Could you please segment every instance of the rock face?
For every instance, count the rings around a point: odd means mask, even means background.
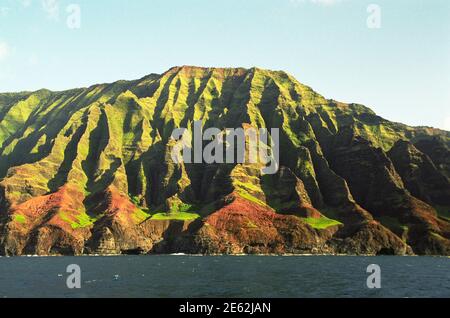
[[[152,74],[139,80],[119,82],[60,92],[42,91],[0,95],[0,255],[38,254],[43,255],[182,253],[225,254],[309,253],[314,254],[417,254],[450,255],[450,132],[421,127],[414,128],[382,119],[362,105],[341,103],[326,99],[284,72],[256,69],[228,69],[187,67],[174,67],[161,75]],[[193,121],[203,121],[204,127],[231,128],[280,128],[280,167],[275,175],[262,175],[261,164],[205,164],[175,163],[170,155],[175,143],[170,137],[175,128],[184,127],[192,131]]]

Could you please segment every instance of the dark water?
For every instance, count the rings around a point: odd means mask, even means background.
[[[0,297],[450,297],[450,259],[434,257],[368,257],[296,256],[287,257],[275,256],[218,256],[214,257],[186,256],[122,256],[120,257],[73,257],[35,258],[31,257],[13,258],[0,258]],[[68,275],[65,270],[69,264],[78,264],[81,268],[81,289],[67,289],[66,282]],[[378,264],[381,268],[381,289],[368,289],[366,283],[368,275],[366,269],[369,264]]]

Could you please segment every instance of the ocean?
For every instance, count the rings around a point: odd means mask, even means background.
[[[222,256],[154,255],[156,256],[66,257],[0,257],[0,297],[73,297],[77,298],[92,297],[194,297],[259,298],[286,297],[290,298],[305,297],[450,297],[450,258],[442,257],[411,257],[389,256],[366,257],[354,256]],[[369,289],[367,285],[368,267],[371,263],[378,265],[380,270],[380,288]],[[66,268],[73,263],[80,269],[80,288],[69,289],[66,281],[73,281],[72,272],[68,273]]]

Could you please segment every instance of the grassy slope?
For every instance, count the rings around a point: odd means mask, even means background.
[[[312,227],[316,229],[325,229],[332,226],[341,225],[342,223],[338,221],[324,217],[320,217],[322,218],[304,218],[302,219]]]

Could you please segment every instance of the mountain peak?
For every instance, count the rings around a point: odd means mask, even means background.
[[[206,67],[186,65],[176,66],[171,68],[161,75],[166,75],[179,74],[190,77],[203,76],[213,73],[218,74],[216,75],[235,74],[242,75],[251,70],[252,69],[248,69],[240,67]]]

